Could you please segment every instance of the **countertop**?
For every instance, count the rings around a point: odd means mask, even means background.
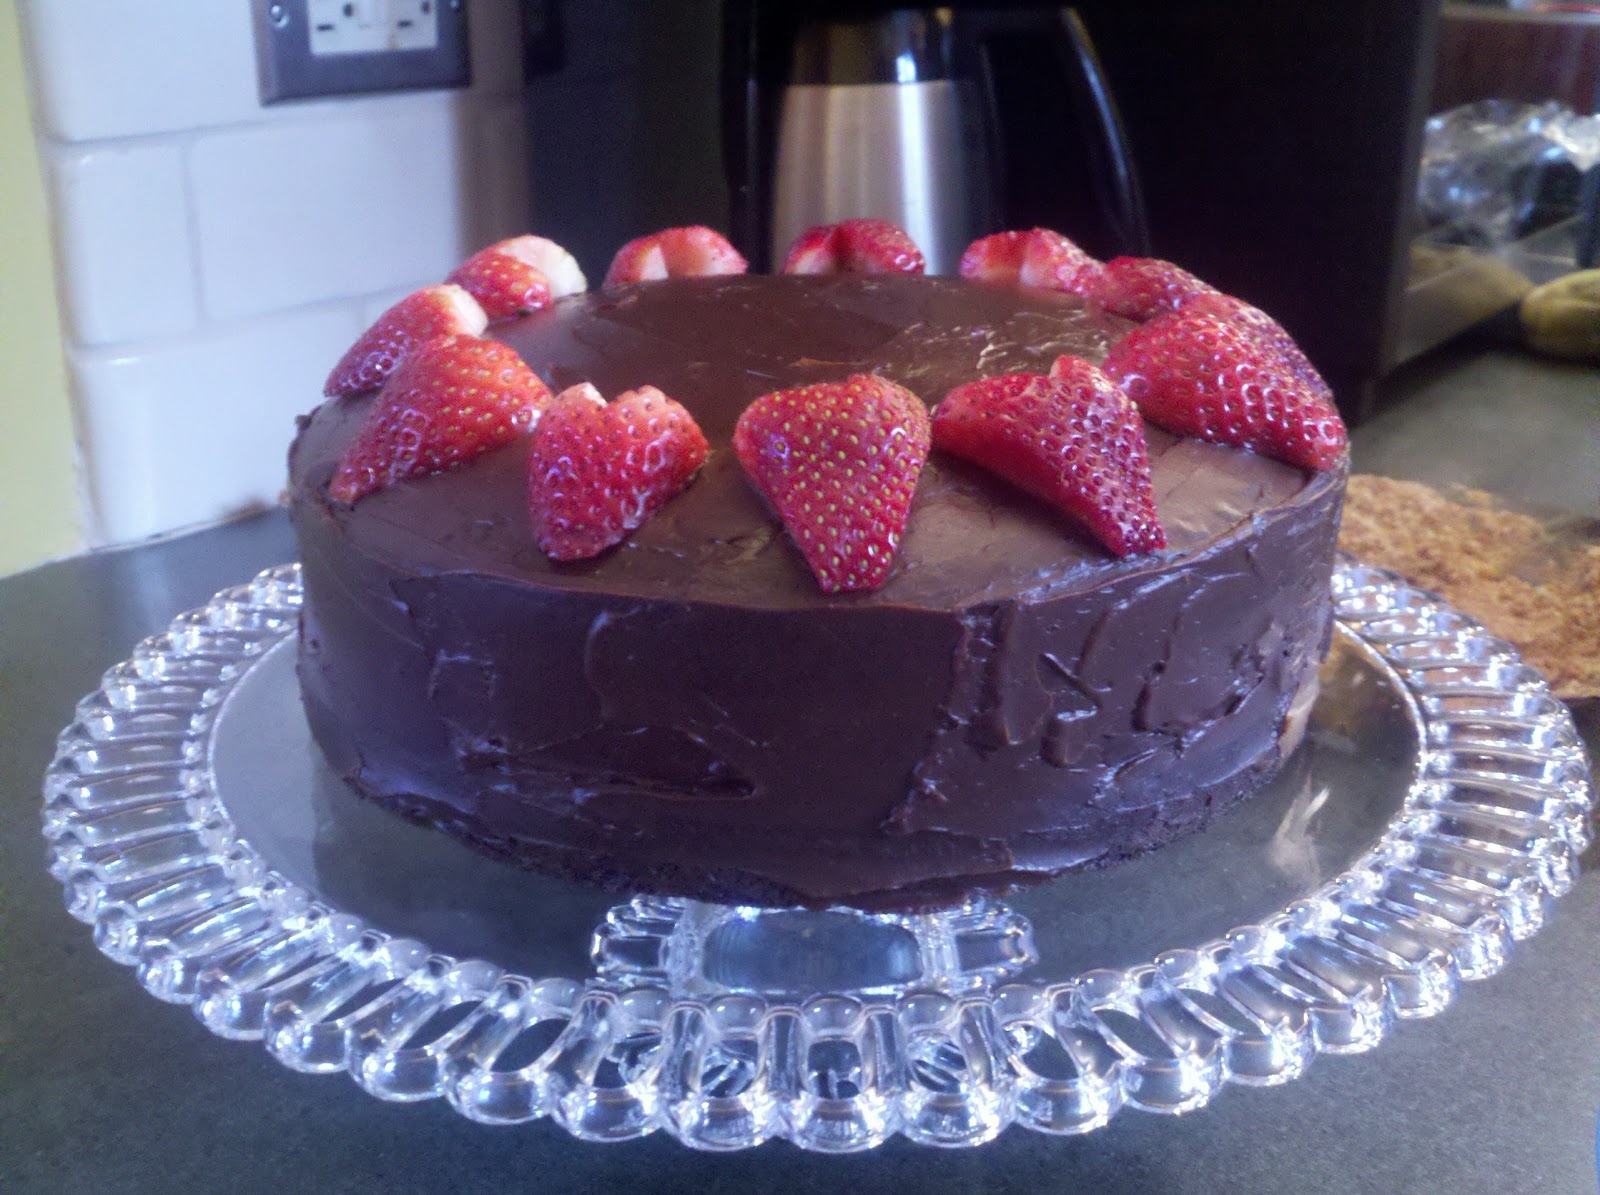
[[[216,1039],[185,1009],[160,1003],[94,948],[88,930],[64,912],[60,887],[45,871],[38,815],[40,776],[75,703],[135,642],[218,590],[295,556],[286,518],[274,512],[162,542],[78,558],[0,580],[0,1189],[11,1191],[662,1191],[1107,1191],[1594,1192],[1600,1073],[1600,851],[1536,937],[1519,945],[1502,973],[1463,988],[1451,1007],[1432,1020],[1401,1024],[1369,1055],[1317,1058],[1304,1076],[1278,1089],[1227,1088],[1206,1108],[1177,1119],[1129,1111],[1087,1137],[1051,1138],[1014,1128],[980,1150],[938,1151],[895,1140],[871,1153],[841,1157],[810,1155],[782,1142],[734,1155],[697,1155],[663,1134],[615,1146],[580,1143],[546,1120],[508,1129],[470,1124],[437,1100],[406,1106],[373,1100],[344,1077],[312,1077],[284,1070],[257,1044]],[[1380,414],[1353,437],[1357,469],[1431,482],[1464,481],[1534,506],[1600,518],[1600,371],[1537,361],[1471,341],[1422,358],[1390,382]],[[1600,730],[1590,706],[1579,719],[1593,755]]]

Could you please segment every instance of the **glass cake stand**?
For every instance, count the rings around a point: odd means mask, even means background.
[[[728,1151],[781,1136],[814,1151],[863,1150],[897,1133],[934,1146],[975,1146],[1014,1124],[1049,1133],[1086,1133],[1127,1108],[1174,1115],[1201,1107],[1227,1082],[1273,1086],[1297,1077],[1316,1054],[1370,1050],[1396,1020],[1437,1014],[1464,982],[1494,974],[1572,882],[1596,797],[1568,711],[1506,643],[1396,576],[1343,561],[1335,574],[1337,629],[1306,741],[1270,787],[1194,836],[1115,868],[918,916],[740,908],[645,896],[630,900],[515,870],[361,802],[325,766],[305,726],[293,673],[299,569],[280,566],[182,616],[108,672],[63,733],[44,783],[44,833],[72,915],[92,926],[96,945],[160,999],[189,1006],[219,1036],[261,1040],[276,1059],[301,1072],[343,1072],[383,1100],[442,1098],[472,1120],[506,1125],[548,1116],[582,1139],[621,1140],[663,1129],[694,1148]]]

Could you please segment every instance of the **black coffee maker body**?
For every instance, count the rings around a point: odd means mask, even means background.
[[[733,240],[756,269],[775,269],[792,239],[813,225],[862,216],[886,219],[906,229],[924,251],[929,273],[954,274],[963,248],[974,238],[1000,229],[1047,226],[1063,231],[1095,256],[1149,253],[1149,236],[1139,182],[1117,109],[1089,37],[1075,10],[1052,5],[963,5],[921,8],[887,4],[729,0],[723,10],[722,130]]]

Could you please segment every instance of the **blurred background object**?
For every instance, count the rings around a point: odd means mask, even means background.
[[[1537,286],[1594,265],[1600,248],[1600,42],[1600,4],[1523,4],[1517,5],[1446,3],[1442,7],[1438,49],[1423,150],[1416,222],[1391,365],[1402,363],[1517,305]]]
[[[1585,269],[1559,277],[1525,294],[1519,305],[1520,322],[1528,345],[1536,351],[1560,358],[1600,361],[1600,269]]]
[[[1433,116],[1427,121],[1419,184],[1418,233],[1411,245],[1408,280],[1401,310],[1396,362],[1407,360],[1516,303],[1537,286],[1594,264],[1600,232],[1600,116],[1576,114],[1561,102],[1530,103],[1482,99]]]
[[[1541,103],[1554,100],[1581,114],[1594,114],[1600,101],[1600,3],[1465,3],[1452,0],[1443,4],[1431,110],[1440,111],[1487,99]]]

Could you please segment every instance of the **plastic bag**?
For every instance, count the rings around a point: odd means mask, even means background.
[[[1600,164],[1600,116],[1580,116],[1558,102],[1532,104],[1489,99],[1432,116],[1426,123],[1419,183],[1419,208],[1429,226],[1442,227],[1440,239],[1489,249],[1517,240],[1576,211],[1581,175]]]

